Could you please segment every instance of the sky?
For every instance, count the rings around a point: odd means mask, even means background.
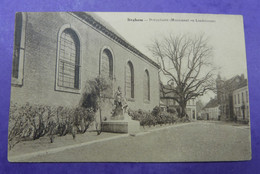
[[[174,35],[185,34],[198,35],[203,33],[208,39],[209,45],[213,47],[213,55],[212,57],[214,65],[218,67],[218,72],[222,77],[227,79],[237,75],[244,74],[247,78],[246,58],[243,23],[243,18],[239,15],[220,15],[198,14],[164,13],[119,13],[103,12],[101,13],[95,13],[107,22],[122,36],[131,44],[151,59],[155,60],[147,47],[150,45],[155,38],[161,39],[160,38],[168,35],[169,33]],[[210,97],[214,97],[214,94],[210,92],[202,97],[201,99],[204,103],[208,101]],[[132,21],[136,19],[138,21]]]

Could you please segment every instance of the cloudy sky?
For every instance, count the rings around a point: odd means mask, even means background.
[[[247,77],[246,59],[244,35],[243,24],[243,20],[242,16],[236,15],[218,15],[196,14],[159,13],[95,13],[105,20],[130,43],[150,58],[153,59],[152,55],[146,47],[151,44],[153,39],[163,37],[170,33],[178,35],[181,34],[199,34],[204,33],[209,39],[209,44],[214,48],[213,57],[213,63],[220,68],[218,73],[223,77],[227,78],[227,79],[239,74],[239,75],[243,73]],[[205,102],[214,95],[209,92],[202,100]],[[136,19],[144,21],[131,21]]]

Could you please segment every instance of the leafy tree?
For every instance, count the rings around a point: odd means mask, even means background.
[[[106,99],[106,94],[105,96],[106,92],[113,90],[111,89],[112,87],[110,79],[109,81],[104,78],[100,76],[99,76],[94,79],[89,81],[88,80],[86,91],[83,95],[83,97],[82,106],[86,108],[93,108],[94,112],[98,112],[99,111],[100,120],[100,124],[98,124],[96,125],[98,136],[101,132],[101,128],[102,114],[102,106]]]

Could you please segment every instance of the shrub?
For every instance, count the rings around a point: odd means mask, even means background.
[[[64,136],[71,131],[73,124],[73,122],[74,110],[70,108],[66,107],[63,107],[61,106],[57,108],[57,121],[56,134],[58,134],[60,136]]]
[[[175,113],[173,109],[172,111],[171,109],[172,113],[164,111],[162,111],[160,107],[156,106],[156,108],[155,106],[152,112],[152,115],[154,115],[156,119],[156,123],[161,125],[164,124],[168,124],[173,123],[177,120],[174,118],[176,111]]]
[[[63,107],[53,107],[42,105],[31,105],[28,103],[22,106],[19,106],[16,104],[11,103],[10,107],[9,126],[9,132],[8,136],[9,150],[16,144],[25,139],[32,139],[34,140],[48,134],[51,142],[53,142],[55,135],[63,136],[69,133],[71,133],[74,139],[78,132],[82,133],[86,132],[90,125],[94,120],[95,112],[90,108],[87,109],[82,107],[73,108]]]
[[[163,117],[163,123],[166,124],[172,124],[176,122],[178,118],[176,114],[171,113],[167,112],[162,112],[160,116],[162,119]]]
[[[162,125],[163,124],[172,124],[177,121],[177,115],[172,113],[166,112],[161,110],[160,107],[156,106],[152,111],[152,112],[143,111],[143,110],[134,111],[129,109],[128,111],[129,117],[130,115],[133,120],[136,120],[140,121],[140,125],[144,127],[145,126],[154,126],[158,124]]]
[[[157,117],[158,116],[159,116],[161,112],[161,108],[159,106],[155,106],[153,109],[151,114]]]
[[[91,108],[86,108],[88,109],[81,107],[77,107],[74,112],[75,117],[74,124],[77,128],[77,131],[81,133],[85,133],[89,127],[92,122],[94,121],[95,113],[93,109]]]
[[[36,106],[32,106],[28,103],[25,105],[20,107],[16,104],[11,103],[10,108],[9,129],[9,133],[8,137],[9,141],[9,149],[23,139],[28,138],[37,139],[42,136],[46,134],[46,118],[43,117],[46,115],[47,108],[41,105]]]
[[[190,121],[188,116],[183,116],[185,117],[178,117],[176,121],[176,122],[181,123],[190,122]]]
[[[167,108],[167,111],[168,113],[177,114],[177,113],[176,109],[172,108]]]

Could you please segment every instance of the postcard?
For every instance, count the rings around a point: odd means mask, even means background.
[[[8,161],[13,162],[190,162],[213,161],[240,161],[251,160],[250,114],[243,18],[239,15],[230,15],[163,13],[85,12],[17,12],[15,19],[11,91],[8,139]]]

